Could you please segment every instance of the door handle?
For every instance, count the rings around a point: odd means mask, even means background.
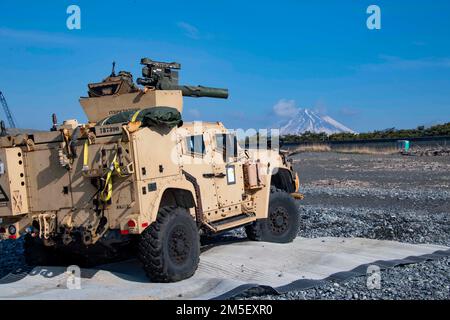
[[[224,173],[220,173],[216,174],[212,173],[204,173],[203,176],[205,178],[222,178],[226,177],[226,174]]]
[[[204,173],[203,176],[205,178],[214,178],[214,173]]]

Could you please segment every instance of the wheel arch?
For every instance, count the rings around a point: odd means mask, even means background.
[[[276,168],[273,173],[271,177],[270,185],[273,186],[278,189],[285,191],[289,193],[293,193],[297,191],[296,182],[296,178],[295,173],[294,173],[290,170],[286,168]]]
[[[162,207],[169,206],[179,206],[188,209],[195,220],[195,210],[194,210],[197,206],[197,200],[195,196],[195,190],[191,183],[185,180],[178,180],[166,184],[162,186],[158,194],[151,203],[148,204],[149,210],[145,211],[149,213],[149,224],[156,220],[159,211]]]
[[[162,207],[169,206],[177,206],[189,209],[195,207],[196,205],[194,196],[190,190],[174,187],[169,187],[164,190],[161,196],[158,209]]]

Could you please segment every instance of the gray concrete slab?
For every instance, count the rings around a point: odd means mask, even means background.
[[[139,262],[133,260],[102,266],[95,269],[82,269],[81,289],[67,289],[68,275],[64,267],[38,267],[26,276],[11,275],[2,279],[0,286],[0,299],[210,299],[218,297],[224,298],[245,288],[259,285],[270,286],[280,291],[292,289],[308,282],[305,280],[321,280],[337,274],[339,277],[346,276],[345,272],[379,260],[400,263],[407,257],[416,257],[415,261],[421,261],[421,256],[443,251],[443,255],[450,255],[450,248],[436,245],[417,245],[388,241],[353,238],[325,238],[307,239],[299,238],[290,244],[278,244],[246,241],[215,246],[202,253],[199,267],[195,275],[191,278],[180,282],[167,284],[151,283],[144,273]]]

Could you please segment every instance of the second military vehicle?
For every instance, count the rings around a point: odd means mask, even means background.
[[[123,71],[112,74],[101,82],[88,84],[88,97],[81,98],[80,102],[89,120],[88,124],[80,124],[75,120],[69,120],[59,125],[55,123],[50,132],[39,132],[0,137],[0,238],[17,239],[24,235],[26,260],[31,265],[47,265],[55,257],[55,253],[90,255],[94,248],[113,253],[126,244],[137,243],[137,253],[151,281],[166,282],[182,280],[193,275],[199,263],[201,235],[211,235],[244,226],[249,238],[256,241],[289,242],[296,237],[299,226],[299,218],[294,198],[298,196],[298,179],[286,157],[277,150],[242,148],[235,133],[229,131],[219,122],[183,123],[181,116],[183,105],[183,96],[228,98],[228,90],[196,86],[183,86],[178,84],[178,63],[157,62],[146,58],[141,61],[143,65],[143,77],[134,82],[131,74]]]

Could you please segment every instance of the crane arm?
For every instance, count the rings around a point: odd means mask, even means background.
[[[6,100],[2,92],[0,90],[0,101],[1,103],[7,118],[9,124],[11,128],[16,128],[16,125],[13,117]]]

